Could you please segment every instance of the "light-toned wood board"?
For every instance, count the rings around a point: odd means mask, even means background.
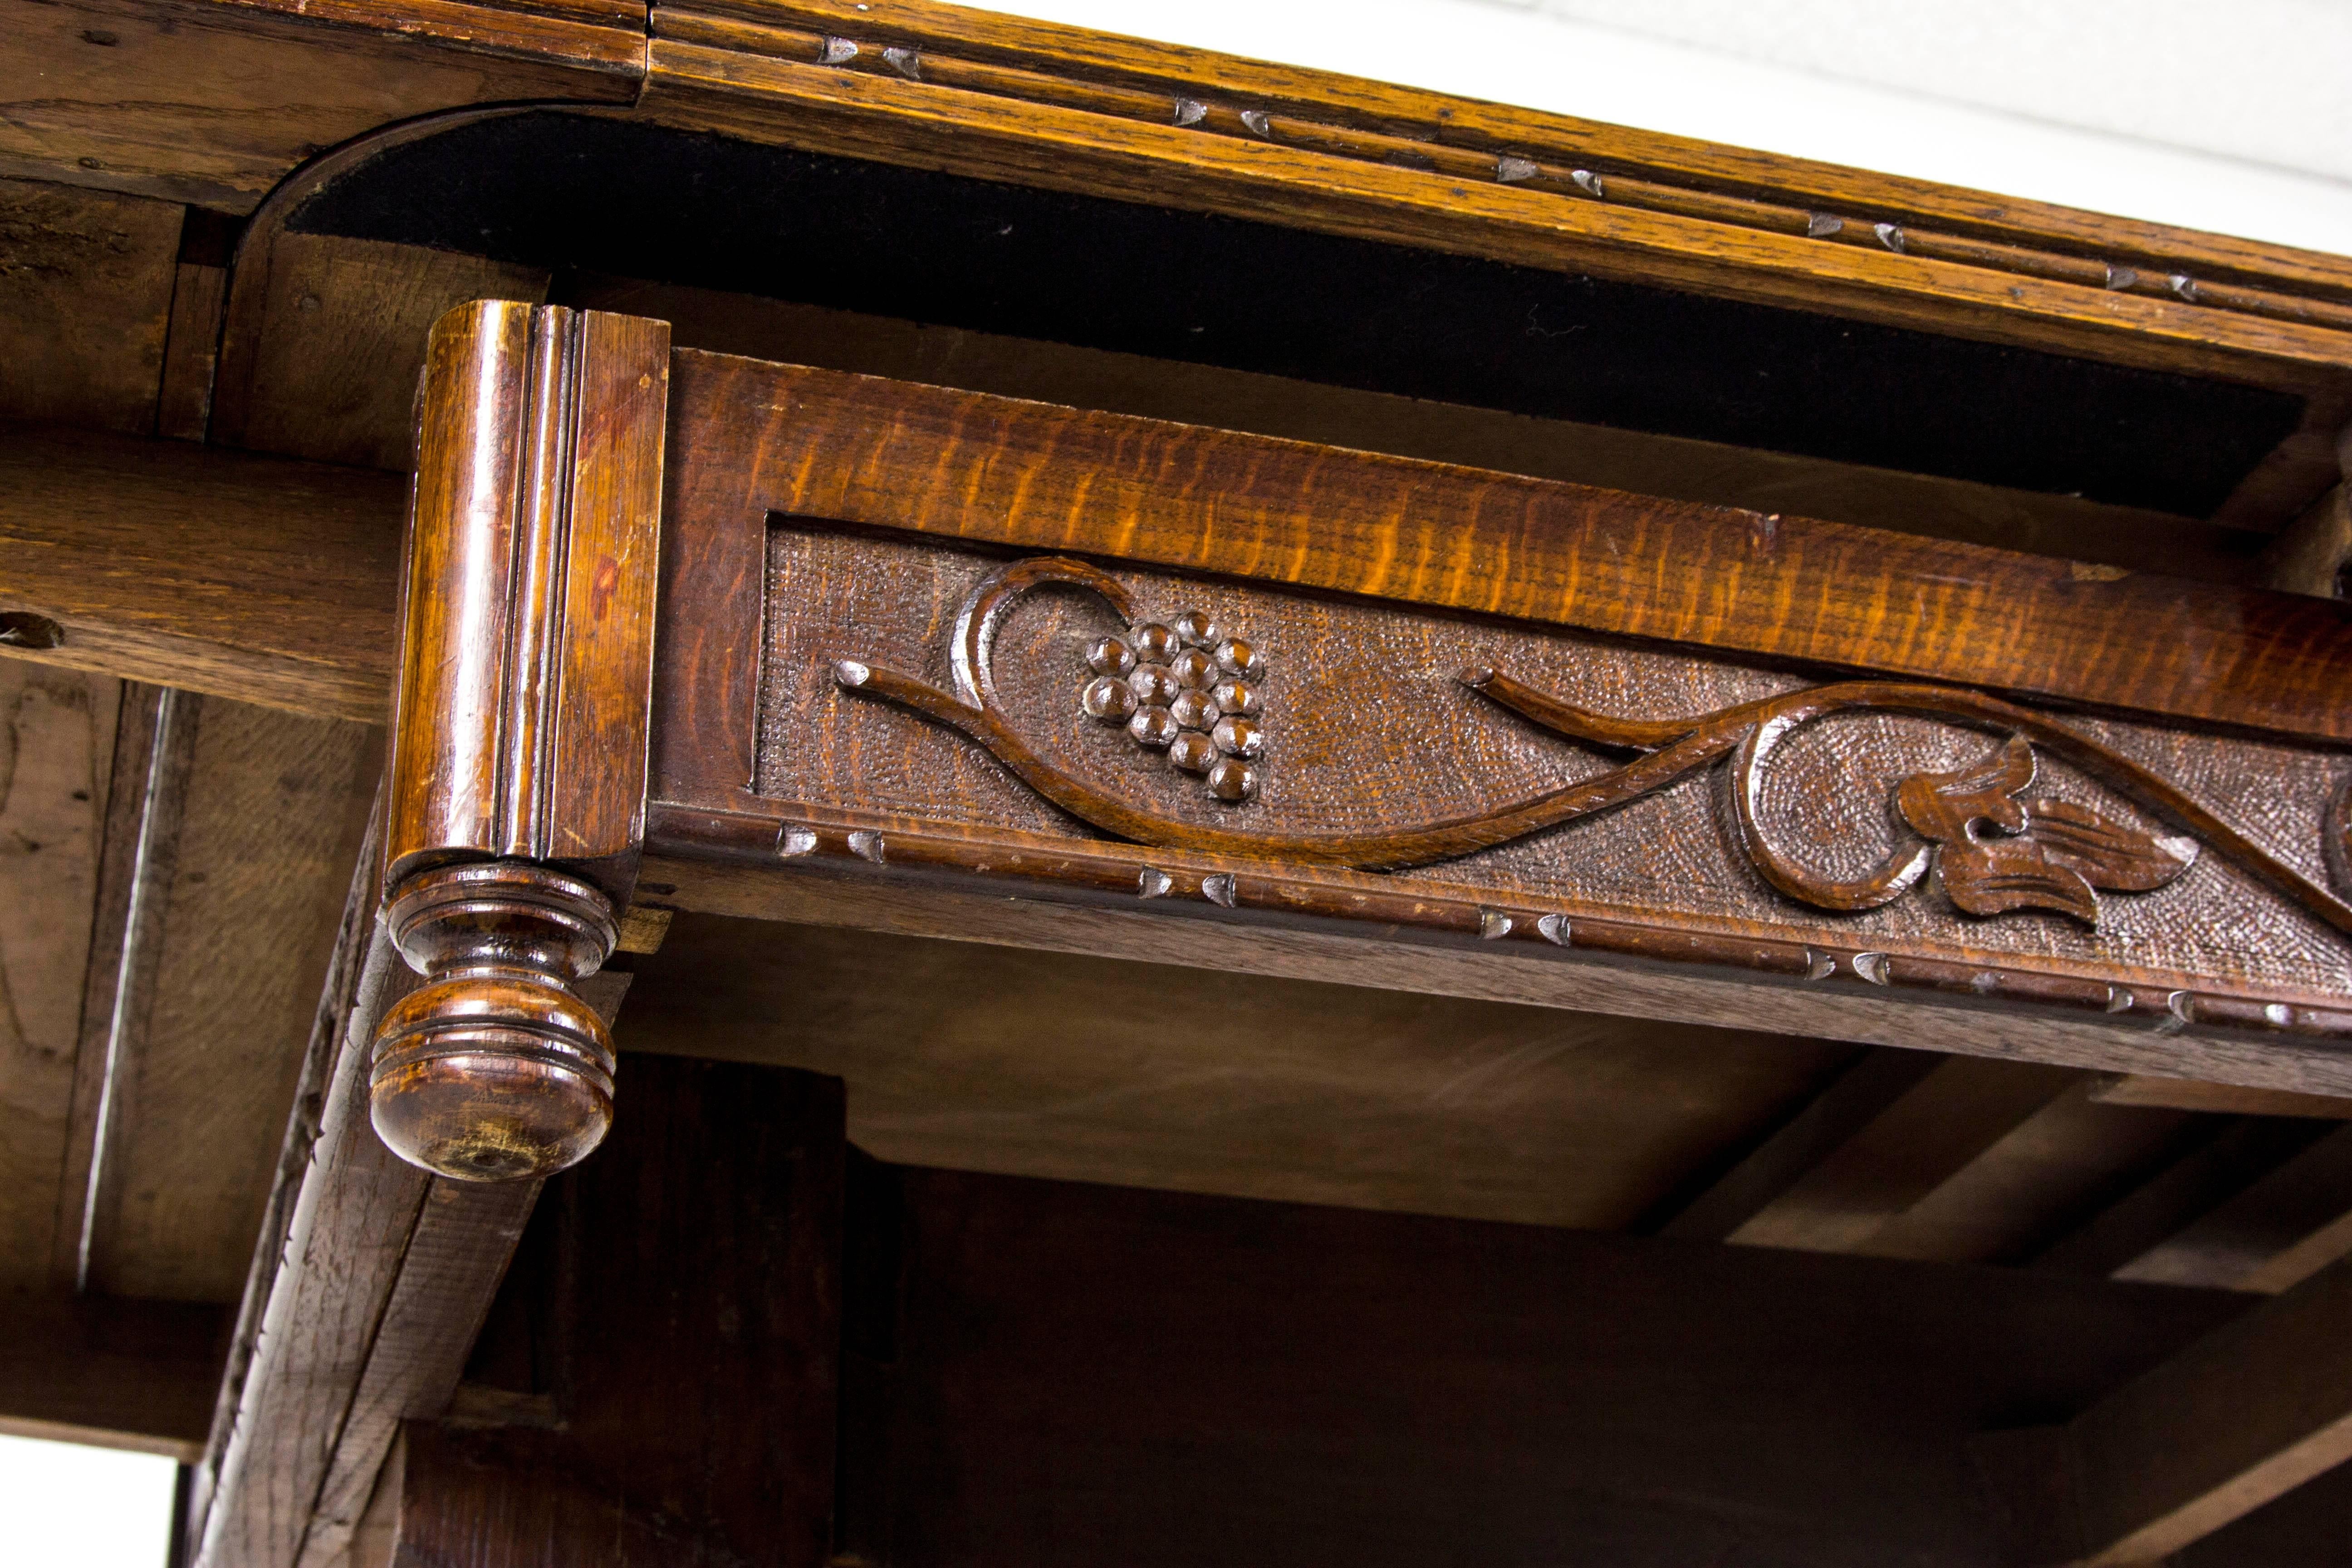
[[[143,433],[152,425],[173,294],[183,211],[176,204],[35,182],[0,180],[0,420],[52,419],[101,429]],[[17,12],[37,14],[41,7],[19,6]]]
[[[100,1217],[93,1245],[92,1287],[113,1294],[170,1300],[231,1301],[242,1285],[380,765],[381,734],[368,728],[205,698],[200,703],[171,878],[161,889],[161,933],[152,993],[127,1100],[131,1118],[119,1129],[113,1212]]]
[[[2345,1221],[2352,1213],[2352,1127],[2336,1129],[2152,1249],[2115,1271],[2114,1278],[2132,1281],[2278,1293],[2295,1285],[2344,1255],[2352,1241]]]
[[[2352,1264],[2344,1262],[2212,1333],[2102,1399],[2063,1428],[2081,1520],[2079,1563],[2090,1568],[2153,1564],[2352,1457]]]
[[[86,969],[89,960],[120,683],[105,678],[0,660],[0,1289],[34,1289],[47,1285],[70,1126]]]
[[[908,1163],[1474,1218],[1609,1229],[1626,1226],[1843,1062],[1847,1047],[1744,1032],[1223,972],[1178,930],[1106,959],[683,915],[657,955],[640,956],[616,1038],[622,1048],[766,1062],[844,1077],[853,1140],[877,1156]]]
[[[394,665],[395,580],[405,486],[394,475],[230,452],[184,442],[111,437],[54,427],[11,429],[0,442],[0,609],[31,611],[60,623],[66,640],[55,648],[6,647],[8,655],[316,714],[381,722],[388,710]]]
[[[430,327],[445,311],[478,298],[542,301],[548,287],[547,272],[420,247],[280,231],[260,235],[239,250],[218,371],[211,438],[223,444],[330,462],[406,471],[415,466],[417,392]]]
[[[1856,524],[2215,582],[2249,581],[2253,535],[2169,514],[1674,437],[1527,416],[713,290],[582,273],[561,285],[563,302],[669,320],[677,345],[1392,454],[1696,501]]]
[[[2092,1086],[2089,1090],[2091,1099],[2112,1105],[2163,1108],[2228,1114],[2304,1117],[2329,1120],[2352,1120],[2352,1097],[2311,1095],[2143,1075],[2114,1075]]]
[[[2075,1083],[2080,1076],[2058,1066],[1957,1056],[1942,1064],[1783,1194],[1726,1238],[1735,1244],[1840,1252],[1871,1252],[1878,1233]]]
[[[219,1365],[226,1316],[215,1307],[75,1298],[59,1292],[0,1291],[0,1433],[151,1453],[189,1462],[202,1447]]]
[[[172,689],[126,683],[116,733],[113,770],[118,784],[110,801],[83,1007],[73,1118],[63,1168],[53,1254],[58,1288],[85,1292],[119,1204],[125,1143],[138,1122],[136,1098],[165,933],[169,887],[174,873],[182,808],[194,751],[199,698]]]
[[[2065,1089],[1874,1232],[1859,1249],[1874,1256],[1956,1262],[2010,1263],[2037,1248],[2105,1195],[2161,1158],[2190,1117],[2184,1111],[2109,1104],[2095,1099],[2093,1080],[2080,1080]]]
[[[380,26],[338,26],[215,0],[72,0],[72,4],[20,5],[12,9],[7,48],[0,53],[0,174],[24,174],[245,213],[300,161],[390,121],[475,103],[539,99],[625,101],[633,95],[643,29],[632,45],[627,30],[541,21],[525,9],[431,4],[404,9],[411,19],[435,9],[472,30],[478,44],[511,51],[493,54],[454,37],[409,37],[399,27],[402,11],[379,12]],[[619,46],[624,58],[593,59]]]
[[[1736,1163],[1721,1172],[1655,1226],[1655,1234],[1679,1239],[1721,1241],[1772,1205],[1942,1064],[1932,1053],[1864,1047],[1817,1094],[1796,1107]]]

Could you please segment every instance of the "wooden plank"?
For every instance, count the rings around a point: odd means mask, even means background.
[[[667,320],[677,346],[1489,469],[1696,502],[1870,527],[2226,584],[2251,582],[2250,534],[2172,514],[1690,438],[1454,404],[709,289],[593,275],[573,275],[564,288],[564,303]]]
[[[50,419],[101,429],[144,434],[153,421],[173,288],[183,210],[175,204],[22,181],[0,180],[0,421]]]
[[[518,8],[435,0],[381,5],[339,0],[308,5],[188,0],[79,0],[26,9],[11,30],[11,47],[0,62],[0,173],[25,174],[246,213],[290,169],[316,153],[390,121],[478,103],[547,98],[625,102],[634,93],[643,51],[642,6],[633,26],[615,13],[584,21],[545,7]]]
[[[769,24],[930,48],[937,54],[1009,63],[1033,61],[1095,79],[1214,89],[1218,99],[1321,116],[1334,124],[1364,127],[1412,126],[1429,141],[1519,151],[1612,173],[1642,171],[1677,177],[1688,186],[1782,197],[1811,208],[1873,212],[1906,223],[1958,229],[2025,243],[2048,242],[2087,255],[2118,245],[2133,255],[2167,258],[2221,273],[2267,272],[2279,279],[2325,289],[2352,289],[2352,266],[2344,258],[2081,211],[1983,192],[1377,81],[929,0],[722,0],[692,7],[664,5],[656,27],[671,24],[677,10],[700,10]]]
[[[2340,1053],[2245,1042],[2224,1035],[2126,1030],[2061,1016],[2038,1017],[2029,1032],[2000,1016],[1971,1009],[1920,1007],[1874,985],[1802,988],[1668,964],[1618,964],[1466,941],[1409,942],[1305,924],[1246,925],[1202,916],[1176,927],[1187,963],[1241,974],[1273,975],[1859,1043],[2049,1062],[2099,1070],[2177,1069],[2185,1050],[2194,1050],[2200,1070],[2228,1081],[2323,1091],[2352,1089]],[[967,888],[916,884],[863,873],[775,875],[771,866],[649,852],[640,888],[644,899],[677,909],[761,921],[886,931],[1009,947],[1114,956],[1164,951],[1171,937],[1167,918],[1122,902],[1060,898],[1021,884],[985,883]]]
[[[382,722],[392,682],[395,578],[403,486],[395,477],[159,442],[53,429],[14,433],[0,447],[0,606],[55,621],[63,637],[58,647],[9,646],[8,654],[322,716]]]
[[[176,267],[171,324],[157,407],[155,434],[167,438],[202,441],[210,420],[220,331],[229,277],[226,267],[183,262]]]
[[[75,1298],[60,1293],[0,1291],[0,1433],[149,1452],[190,1463],[202,1449],[229,1314],[213,1305]]]
[[[2036,1267],[2068,1272],[2108,1276],[2165,1243],[2297,1154],[2328,1131],[2321,1122],[2232,1116],[2225,1121],[2200,1122],[2187,1130],[2172,1158],[2138,1185],[2045,1247],[2032,1260]]]
[[[2333,1130],[2185,1228],[2116,1270],[2114,1278],[2138,1281],[2276,1292],[2292,1288],[2352,1247],[2342,1223],[2352,1211],[2352,1127]]]
[[[2055,1452],[2073,1475],[2073,1517],[2044,1522],[2073,1540],[2068,1560],[2085,1568],[2114,1568],[2157,1563],[2352,1456],[2352,1263],[2342,1263],[2223,1327],[2098,1401],[2059,1429]]]
[[[1178,91],[1157,86],[1136,93],[1070,79],[1055,58],[1003,71],[972,60],[974,79],[949,85],[954,46],[918,51],[934,68],[913,79],[896,70],[837,69],[822,63],[819,33],[763,26],[778,15],[765,7],[740,20],[718,5],[656,8],[642,110],[667,124],[996,179],[1256,218],[1520,264],[1573,270],[2168,370],[2291,379],[2310,389],[2338,383],[2347,356],[2334,300],[2282,303],[2260,314],[2194,307],[2177,298],[2105,287],[2105,268],[2023,264],[1977,247],[1874,244],[1867,220],[1838,244],[1810,235],[1803,207],[1724,222],[1726,205],[1576,199],[1569,168],[1548,171],[1553,181],[1502,180],[1496,149],[1454,167],[1430,132],[1397,145],[1439,168],[1390,160],[1391,146],[1339,153],[1328,129],[1286,122],[1252,136],[1179,121]],[[1247,125],[1227,89],[1187,83],[1238,131]],[[833,31],[866,39],[852,60],[879,65],[872,30],[852,14]],[[2226,291],[2219,285],[2199,291],[2216,304]]]
[[[1859,1131],[1726,1237],[1731,1244],[1842,1252],[1866,1252],[1892,1223],[2074,1085],[2077,1075],[2063,1068],[1956,1057],[1940,1063]]]
[[[2352,720],[2332,698],[2335,676],[2352,662],[2352,607],[2305,597],[2209,587],[1803,520],[1639,498],[1582,487],[688,352],[677,355],[677,426],[682,433],[673,513],[711,531],[763,510],[907,531],[943,541],[1110,554],[1142,564],[1365,595],[1409,605],[1974,686],[2312,739],[2352,740]],[[789,420],[751,412],[787,407]]]
[[[89,964],[120,685],[112,680],[18,663],[0,665],[0,867],[7,895],[0,900],[0,1290],[39,1289],[49,1284],[49,1258],[60,1218],[60,1185],[69,1139],[85,976]]]
[[[1952,1262],[2014,1264],[2032,1256],[2094,1211],[2146,1177],[2174,1152],[2193,1119],[2183,1111],[2113,1106],[2092,1098],[2090,1079],[2067,1088],[1872,1236],[1864,1249],[1874,1255]]]
[[[246,1275],[381,762],[381,733],[347,721],[322,720],[176,693],[188,742],[174,845],[145,867],[150,920],[137,933],[147,990],[119,1051],[116,1118],[101,1197],[89,1213],[85,1288],[121,1296],[234,1300]]]
[[[1635,1222],[1700,1168],[1749,1140],[1774,1107],[1811,1094],[1851,1048],[1802,1038],[1257,975],[1225,982],[1243,1014],[1222,1012],[1202,978],[1214,959],[1184,938],[1117,942],[1121,957],[1075,956],[872,932],[680,914],[658,953],[638,956],[618,1040],[626,1052],[716,1058],[820,1071],[846,1080],[850,1137],[882,1158],[967,1169],[1492,1220],[1613,1230]],[[1171,1007],[1198,1026],[1139,1030],[1138,1008]],[[1890,1053],[1931,1067],[1931,1053]]]
[[[399,1530],[401,1562],[569,1563],[618,1560],[666,1568],[740,1562],[815,1568],[831,1559],[843,1279],[845,1150],[841,1083],[814,1075],[711,1062],[635,1058],[622,1066],[617,1096],[629,1109],[597,1157],[555,1177],[476,1354],[474,1393],[503,1392],[510,1413],[543,1400],[546,1418],[488,1432],[488,1414],[472,1415],[464,1434],[410,1428]]]
[[[259,225],[240,257],[221,353],[212,438],[221,444],[322,461],[407,472],[415,466],[417,392],[432,324],[446,312],[475,299],[543,301],[549,280],[546,271],[422,247],[283,231]]]
[[[380,895],[380,865],[372,847],[353,882],[306,1080],[316,1084],[317,1110],[298,1100],[239,1320],[197,1487],[192,1563],[262,1568],[331,1563],[350,1547],[401,1420],[442,1414],[538,1193],[535,1183],[452,1184],[404,1163],[379,1140],[369,1122],[368,1068],[374,1016],[415,984],[372,915]],[[596,992],[610,1005],[622,987]]]
[[[1657,1235],[1684,1239],[1724,1240],[1763,1212],[1838,1150],[1847,1144],[1942,1064],[1933,1054],[1879,1048],[1859,1053],[1821,1092],[1807,1100],[1760,1143],[1655,1229]]]
[[[2091,1098],[2105,1103],[2238,1115],[2304,1117],[2331,1120],[2352,1120],[2352,1098],[2256,1089],[2200,1080],[2139,1075],[2119,1075],[2092,1086]]]
[[[194,739],[196,698],[164,688],[126,687],[115,743],[114,772],[83,1009],[74,1102],[74,1123],[64,1162],[54,1247],[56,1278],[67,1289],[89,1291],[122,1202],[124,1155],[132,1138],[149,1024],[153,1011],[168,895],[176,863],[180,826]]]

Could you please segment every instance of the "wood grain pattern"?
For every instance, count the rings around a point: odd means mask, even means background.
[[[152,973],[136,1036],[126,1037],[112,1171],[89,1238],[88,1288],[120,1296],[233,1301],[246,1276],[381,763],[382,734],[346,721],[321,721],[180,693],[189,751],[171,853],[150,867],[152,928],[144,934]]]
[[[667,367],[666,328],[635,319],[486,301],[453,311],[435,327],[425,375],[420,468],[404,579],[402,690],[395,719],[387,887],[432,858],[467,853],[550,860],[583,871],[625,901],[643,789]]]
[[[241,212],[249,211],[284,174],[314,153],[394,120],[470,104],[543,98],[627,101],[642,68],[643,26],[609,14],[591,19],[546,6],[530,10],[439,0],[398,4],[243,4],[234,0],[79,0],[21,9],[0,75],[0,170]]]
[[[155,434],[167,439],[205,440],[211,416],[222,319],[228,283],[226,268],[183,261],[175,268],[171,321],[156,409]]]
[[[604,1154],[554,1180],[474,1362],[478,1375],[504,1377],[514,1393],[550,1395],[559,1429],[505,1434],[520,1452],[593,1501],[547,1523],[585,1551],[590,1520],[657,1521],[667,1545],[647,1542],[650,1562],[712,1567],[744,1561],[814,1568],[830,1557],[843,1277],[845,1148],[841,1083],[810,1074],[704,1061],[634,1058],[624,1066],[620,1088],[629,1108]],[[483,1499],[458,1494],[403,1511],[402,1542],[437,1542],[420,1560],[440,1563],[483,1527],[467,1516]],[[531,1488],[509,1488],[509,1509],[547,1518]],[[527,1533],[514,1542],[523,1561],[541,1561]]]
[[[667,6],[656,8],[642,110],[665,123],[994,178],[1255,217],[1512,262],[1645,279],[1707,294],[1785,305],[2144,365],[2278,378],[2313,391],[2341,379],[2344,337],[2335,327],[2240,313],[2105,288],[2105,271],[2078,282],[1985,268],[1986,249],[1959,261],[1846,245],[1672,211],[1647,211],[1607,200],[1571,201],[1486,174],[1481,180],[1282,144],[1272,127],[1245,138],[1217,136],[1181,123],[1175,97],[1161,91],[1165,115],[1108,114],[1042,93],[1011,98],[891,74],[872,75],[821,65],[822,38],[788,32],[759,51],[759,24],[696,25]],[[1231,89],[1193,86],[1204,102],[1232,103]],[[851,40],[872,30],[851,19],[841,29]]]
[[[684,544],[713,573],[740,574],[746,541],[719,535],[765,510],[915,531],[964,542],[1104,554],[1168,567],[1927,679],[2316,738],[2352,739],[2326,690],[2330,672],[2352,656],[2352,612],[2305,599],[2072,570],[2063,563],[1799,520],[1646,500],[1566,485],[687,353],[678,355],[678,427],[695,432],[670,504],[714,536]],[[2177,632],[2151,645],[2146,627]]]
[[[2144,254],[2097,257],[2065,254],[1882,217],[1654,179],[1647,170],[1475,144],[1440,113],[1411,125],[1333,122],[1334,116],[1236,94],[1234,82],[1195,83],[1198,98],[1139,84],[1116,68],[1075,73],[1070,55],[1089,41],[1072,35],[1037,49],[1052,34],[1033,27],[1026,41],[1003,28],[975,51],[972,24],[931,7],[898,6],[880,16],[847,4],[717,0],[708,5],[663,5],[654,15],[658,36],[974,94],[1190,130],[1196,135],[1302,148],[1342,159],[1413,170],[1451,182],[1499,184],[1837,245],[1960,263],[2011,274],[2338,326],[2352,325],[2352,310],[2327,293],[2284,295],[2238,283],[2204,281]],[[949,37],[925,38],[929,23]],[[1147,49],[1129,43],[1130,58]]]
[[[1916,897],[1814,919],[1726,852],[1704,791],[1682,787],[1561,833],[1499,844],[1552,819],[1513,816],[1517,802],[1601,803],[1643,766],[1680,766],[1671,747],[1622,771],[1567,742],[1549,742],[1460,689],[1454,673],[1474,663],[1546,671],[1521,682],[1629,719],[1672,710],[1673,724],[1572,723],[1521,697],[1510,705],[1606,749],[1663,745],[1706,714],[1749,702],[1827,703],[1842,687],[1808,694],[1765,672],[1364,603],[1292,595],[1191,574],[1119,573],[1118,599],[1161,615],[1193,605],[1272,649],[1277,741],[1247,825],[1104,734],[1079,709],[1085,650],[1127,613],[1066,595],[1014,612],[993,635],[1003,721],[1031,754],[1083,757],[1088,786],[1133,811],[1116,821],[1075,797],[1065,807],[1159,848],[1134,852],[1073,837],[1067,818],[1015,785],[990,757],[840,689],[882,679],[877,648],[936,685],[978,686],[975,647],[999,601],[967,600],[994,563],[887,527],[911,512],[987,531],[1065,484],[1054,518],[1065,534],[1125,554],[1153,519],[1097,468],[1061,448],[1009,471],[990,447],[900,478],[889,453],[801,449],[787,483],[804,492],[847,468],[811,510],[866,525],[854,531],[799,519],[762,526],[761,489],[706,476],[698,446],[671,495],[677,536],[658,693],[657,838],[773,863],[843,854],[919,879],[927,868],[1067,881],[1080,896],[1150,910],[1200,900],[1261,919],[1381,920],[1513,946],[1751,967],[1808,986],[1836,978],[1970,1001],[2063,1005],[2167,1032],[2245,1026],[2278,1039],[2336,1016],[2344,982],[2343,939],[2225,869],[2221,848],[2167,889],[2099,903],[2095,931],[1969,915],[1955,868],[1939,876],[1950,903]],[[2107,795],[2105,764],[2063,738],[2076,730],[2195,793],[2207,841],[2223,847],[2250,834],[2294,864],[2293,888],[2323,898],[2326,805],[2337,786],[2332,756],[2082,718],[2061,723],[1941,689],[1926,705],[1962,718],[1956,730],[1889,718],[1821,742],[1809,763],[1741,808],[1822,879],[1854,883],[1889,855],[1885,828],[1850,814],[1900,777],[1972,777],[1990,744],[1966,727],[2028,733],[2055,748],[2045,788],[2117,822],[2180,810],[2143,794]],[[1436,868],[1365,879],[1313,869],[1324,844],[1491,821],[1499,831],[1451,850],[1494,846]],[[1206,536],[1229,567],[1303,576],[1314,542],[1277,554],[1237,545],[1223,493],[1152,468],[1165,521]],[[808,406],[796,399],[740,421],[763,430]],[[1989,830],[1944,823],[1937,835],[1973,847]],[[2300,995],[2227,992],[2258,975]],[[1443,540],[1415,533],[1394,554],[1440,552]],[[2208,896],[2233,921],[2182,918]],[[761,637],[760,697],[740,650]],[[1325,586],[1348,587],[1349,564],[1330,559]],[[1643,582],[1679,581],[1665,555],[1644,574]],[[1378,581],[1391,558],[1376,553],[1353,569]],[[971,636],[936,646],[960,616]]]
[[[174,204],[81,190],[60,184],[0,180],[0,419],[57,421],[118,432],[144,434],[153,422],[173,292],[182,216]]]
[[[416,466],[417,391],[432,325],[447,311],[478,298],[540,303],[549,282],[545,271],[417,247],[280,231],[267,223],[268,213],[258,216],[240,250],[223,338],[212,439],[227,446],[406,473]]]
[[[64,638],[56,647],[8,647],[9,656],[193,689],[310,714],[379,723],[385,718],[394,673],[400,482],[389,476],[227,453],[175,441],[137,440],[51,428],[14,431],[0,445],[0,608],[34,614],[58,623]]]
[[[2325,1092],[2352,1091],[2339,1050],[2301,1045],[2289,1034],[2259,1040],[2216,1023],[2229,1005],[2201,996],[2186,1005],[2193,1021],[2178,1030],[2121,1027],[2087,996],[2065,1005],[2065,986],[2042,983],[2054,1005],[2021,1030],[2018,1016],[1972,1006],[1919,1007],[1898,989],[1937,972],[1918,962],[1894,965],[1885,988],[1851,973],[1852,952],[1820,952],[1790,944],[1715,942],[1690,932],[1592,919],[1577,926],[1591,941],[1580,954],[1539,940],[1488,942],[1478,937],[1480,907],[1421,897],[1390,900],[1349,889],[1325,905],[1325,918],[1298,918],[1318,901],[1304,886],[1235,875],[1234,911],[1201,895],[1202,882],[1227,872],[1171,856],[1053,850],[929,837],[901,820],[849,817],[791,835],[793,874],[778,875],[779,825],[772,819],[656,807],[649,833],[646,895],[686,910],[1114,957],[1158,950],[1177,917],[1191,962],[1243,974],[1265,974],[1904,1047],[2052,1062],[2105,1071],[2190,1071],[2217,1081]],[[1144,906],[1137,897],[1139,872],[1164,868],[1173,902]],[[894,876],[847,845],[849,832],[900,866]],[[2011,972],[2001,982],[2013,998],[2031,998],[2036,978]],[[1969,971],[1954,966],[1939,977],[1948,993],[1969,994]],[[1824,983],[1790,984],[1826,958]]]
[[[1292,439],[1769,513],[1818,519],[2227,584],[2252,583],[2252,535],[2174,514],[1566,419],[1539,417],[1267,374],[641,279],[574,273],[557,302],[668,320],[677,346]]]
[[[8,896],[0,901],[0,1290],[45,1289],[55,1234],[74,1206],[59,1201],[71,1131],[85,979],[90,962],[120,687],[109,679],[12,662],[0,667],[0,870]]]
[[[1367,130],[1408,126],[1426,140],[1522,152],[1605,171],[1627,166],[1700,189],[1711,187],[1832,211],[1861,210],[1916,226],[1944,226],[1986,237],[2084,252],[2117,245],[2162,271],[2178,262],[2209,273],[2263,274],[2314,289],[2352,290],[2352,267],[2341,258],[2116,218],[1845,167],[1203,50],[926,0],[722,0],[662,8],[655,26],[669,26],[680,12],[730,16],[761,25],[872,38],[977,60],[1043,63],[1078,80],[1140,82],[1171,89],[1214,85],[1217,97]]]

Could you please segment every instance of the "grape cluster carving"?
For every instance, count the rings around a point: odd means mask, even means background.
[[[1227,634],[1200,610],[1187,610],[1168,621],[1136,624],[1122,637],[1104,637],[1089,646],[1086,658],[1091,676],[1079,695],[1085,713],[1106,725],[1123,725],[1137,746],[1165,752],[1171,767],[1202,778],[1213,799],[1235,805],[1255,799],[1262,785],[1265,736],[1262,687],[1266,657],[1244,638]]]

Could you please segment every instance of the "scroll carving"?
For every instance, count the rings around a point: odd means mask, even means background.
[[[1877,909],[1916,890],[1931,871],[1961,912],[1984,919],[2027,910],[2054,911],[2095,927],[2103,894],[2144,895],[2169,885],[2208,850],[2264,881],[2283,898],[2341,932],[2352,936],[2352,903],[2284,863],[2143,764],[2036,711],[1967,689],[1866,679],[1801,689],[1687,719],[1625,719],[1585,710],[1489,668],[1464,672],[1462,686],[1544,730],[1629,759],[1612,770],[1478,814],[1380,831],[1306,835],[1252,829],[1241,816],[1210,825],[1178,820],[1139,806],[1034,750],[1007,717],[990,664],[998,631],[1023,594],[1050,583],[1097,594],[1128,626],[1184,640],[1174,626],[1150,621],[1123,583],[1083,562],[1039,557],[1003,567],[972,588],[951,634],[952,694],[871,659],[840,661],[835,679],[846,691],[899,705],[961,733],[1056,806],[1109,834],[1146,845],[1364,870],[1397,870],[1474,853],[1625,805],[1702,770],[1719,768],[1729,834],[1763,881],[1789,899],[1833,912]],[[1920,716],[1999,737],[1980,763],[1949,772],[1923,771],[1888,781],[1886,798],[1899,839],[1874,870],[1847,880],[1820,875],[1771,839],[1760,807],[1770,759],[1797,731],[1833,715],[1863,711]],[[2079,770],[2173,831],[2153,834],[2035,788],[2043,753]],[[1144,705],[1126,710],[1100,683],[1115,680],[1128,640],[1106,639],[1091,649],[1098,672],[1080,696],[1090,715],[1132,722]]]

